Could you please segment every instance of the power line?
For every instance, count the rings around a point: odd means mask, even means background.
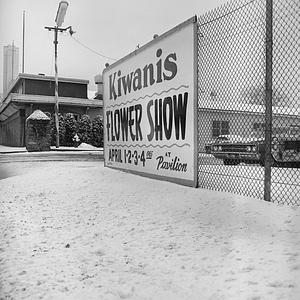
[[[225,17],[232,14],[241,9],[242,9],[247,6],[251,4],[257,0],[252,0],[240,6],[235,9],[231,10],[227,13],[225,13],[225,14],[208,21],[204,23],[200,23],[200,26],[203,26],[216,21]]]
[[[116,61],[117,59],[109,57],[98,52],[92,49],[81,42],[72,35],[71,34],[71,38],[79,44],[89,50],[97,55],[102,56],[100,57],[106,58],[111,60]]]

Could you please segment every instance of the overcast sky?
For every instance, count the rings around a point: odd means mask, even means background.
[[[95,89],[94,82],[94,76],[102,71],[106,62],[111,63],[116,59],[121,58],[134,50],[138,44],[142,45],[151,40],[154,34],[161,34],[196,14],[200,15],[228,1],[225,0],[130,0],[124,1],[110,0],[106,1],[96,0],[70,0],[63,27],[71,25],[76,32],[72,38],[67,32],[58,35],[58,68],[59,76],[86,79],[90,81],[89,89]],[[59,0],[0,0],[0,93],[2,92],[3,74],[3,46],[13,43],[20,48],[19,69],[20,73],[22,69],[22,17],[24,9],[26,15],[25,36],[25,73],[54,75],[54,54],[53,33],[43,28],[47,26],[54,26]],[[103,54],[106,58],[98,54]]]

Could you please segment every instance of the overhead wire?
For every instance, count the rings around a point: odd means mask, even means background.
[[[89,50],[95,54],[104,58],[111,60],[116,61],[117,59],[107,56],[97,51],[92,49],[77,39],[72,35],[71,34],[71,38],[76,42],[85,48]]]

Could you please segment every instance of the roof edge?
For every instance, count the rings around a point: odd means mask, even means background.
[[[54,76],[42,75],[33,74],[25,73],[19,73],[15,80],[10,84],[8,89],[7,89],[6,93],[3,93],[2,100],[2,104],[11,92],[12,90],[17,84],[21,79],[31,79],[49,81],[47,80],[54,81],[55,81],[55,77]],[[82,84],[89,84],[89,80],[84,79],[80,79],[63,77],[58,77],[58,81],[61,82],[77,83]]]

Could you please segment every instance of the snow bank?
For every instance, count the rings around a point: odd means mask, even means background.
[[[27,299],[222,299],[299,299],[300,289],[300,209],[222,193],[190,188],[137,176],[102,167],[104,163],[86,162],[47,162],[35,168],[31,165],[30,172],[23,175],[0,180],[0,217],[1,221],[0,236],[0,298]]]
[[[81,143],[78,147],[79,149],[92,150],[99,150],[99,148],[98,148],[86,143]]]

